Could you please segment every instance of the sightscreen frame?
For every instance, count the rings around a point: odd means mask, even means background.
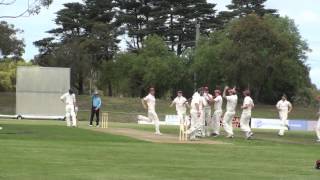
[[[53,119],[51,118],[59,119],[65,116],[65,105],[61,102],[60,98],[62,94],[66,93],[70,88],[70,68],[50,67],[28,66],[17,66],[16,91],[16,115],[23,117],[35,117],[33,118],[41,117],[41,119]]]

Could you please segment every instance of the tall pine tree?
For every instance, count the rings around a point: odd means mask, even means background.
[[[201,33],[207,34],[216,28],[217,22],[215,15],[214,4],[209,3],[205,0],[200,0],[196,1],[190,0],[135,0],[131,1],[125,0],[117,0],[122,13],[119,15],[118,19],[126,28],[128,35],[131,39],[131,43],[129,40],[129,49],[140,49],[144,39],[149,35],[156,34],[163,38],[167,43],[172,51],[175,51],[179,55],[187,48],[195,46],[195,40],[196,22],[201,23]]]
[[[56,23],[59,27],[48,32],[56,38],[47,38],[33,43],[42,50],[35,60],[38,64],[49,66],[66,66],[71,67],[73,86],[79,90],[79,93],[83,93],[85,88],[84,84],[89,75],[91,80],[101,66],[102,62],[111,60],[117,51],[119,41],[117,38],[121,33],[117,21],[114,20],[118,10],[112,0],[85,0],[84,4],[78,3],[70,3],[64,4],[65,8],[57,12]]]
[[[276,9],[269,9],[265,7],[265,2],[266,4],[267,0],[232,0],[231,4],[227,5],[228,11],[223,11],[219,13],[219,18],[221,23],[222,22],[223,24],[228,22],[232,19],[236,17],[242,17],[251,14],[255,14],[261,17],[267,14],[276,15],[278,15]]]

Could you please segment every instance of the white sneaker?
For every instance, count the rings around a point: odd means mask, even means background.
[[[252,133],[251,131],[247,133],[247,137],[245,138],[250,139],[253,137],[253,134],[254,136],[253,131]]]
[[[162,136],[162,133],[160,132],[155,132],[155,136],[156,135]]]
[[[320,139],[319,139],[315,141],[318,143],[320,143]]]
[[[225,137],[229,138],[234,138],[234,136],[230,134]]]

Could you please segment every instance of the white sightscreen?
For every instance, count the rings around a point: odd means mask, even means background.
[[[68,68],[39,67],[35,66],[29,67],[21,67],[23,66],[17,68],[16,95],[16,114],[19,115],[49,116],[65,116],[65,108],[64,104],[60,100],[60,96],[68,91],[70,87],[70,69]]]

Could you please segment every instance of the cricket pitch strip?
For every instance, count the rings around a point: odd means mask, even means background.
[[[194,141],[179,141],[179,137],[177,136],[172,135],[168,134],[164,134],[160,136],[156,135],[152,132],[145,131],[128,128],[110,128],[106,129],[98,128],[84,128],[87,129],[93,130],[95,131],[108,133],[116,135],[120,135],[134,138],[140,140],[156,143],[178,144],[212,144],[210,145],[219,144],[228,144],[223,142],[206,139],[202,139]]]

